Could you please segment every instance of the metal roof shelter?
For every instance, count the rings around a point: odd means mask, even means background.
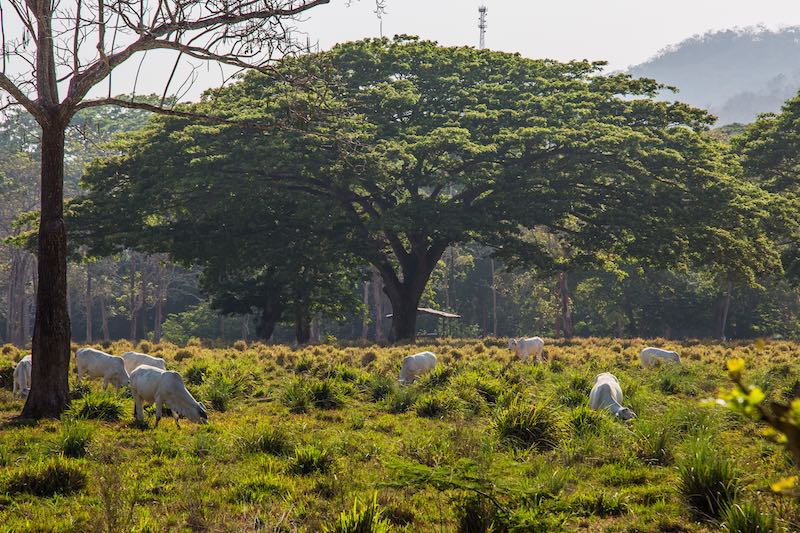
[[[441,319],[440,332],[450,334],[452,330],[449,328],[444,327],[449,324],[448,319],[456,319],[461,318],[461,315],[438,310],[430,308],[426,308],[418,307],[417,312],[434,316],[435,316]],[[394,314],[387,314],[385,318],[392,318]],[[447,328],[448,332],[444,332]]]

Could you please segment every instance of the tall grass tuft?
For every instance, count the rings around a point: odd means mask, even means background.
[[[305,380],[301,378],[295,378],[285,388],[281,399],[283,404],[293,413],[305,413],[313,407],[314,399],[308,386]]]
[[[327,527],[323,530],[328,533],[387,533],[392,530],[392,525],[387,519],[383,518],[383,511],[377,503],[376,496],[373,496],[372,502],[362,506],[356,497],[352,511],[342,512],[337,520],[332,527]]]
[[[65,419],[60,433],[54,440],[52,444],[52,452],[68,457],[76,458],[85,456],[88,450],[88,446],[91,440],[93,432],[92,426],[87,423],[80,420],[69,419]]]
[[[443,417],[457,409],[457,400],[445,392],[438,393],[428,393],[424,394],[417,399],[415,403],[416,411],[418,416],[429,418],[439,418]]]
[[[401,387],[394,390],[385,400],[386,408],[389,413],[396,414],[402,413],[408,411],[414,404],[419,393],[414,389],[405,387]]]
[[[85,489],[87,482],[87,475],[81,465],[70,460],[57,457],[46,461],[25,465],[24,468],[8,475],[3,481],[5,492],[11,494],[26,493],[38,496],[48,497],[57,494],[67,495]]]
[[[367,390],[371,399],[376,402],[381,401],[394,392],[397,388],[396,381],[384,374],[377,374],[375,375],[371,375],[366,385]]]
[[[331,378],[325,378],[325,379],[312,382],[309,387],[314,406],[323,409],[336,409],[345,405],[345,399],[342,390],[337,381]]]
[[[290,460],[288,467],[289,472],[296,475],[308,475],[316,472],[323,473],[329,472],[333,464],[333,458],[328,450],[314,445],[304,445],[306,446],[296,447],[294,455]]]
[[[722,530],[731,533],[771,533],[777,530],[774,517],[768,514],[762,514],[758,505],[753,502],[748,502],[743,504],[732,504],[725,507],[722,512],[720,517],[722,524]]]
[[[73,418],[100,420],[111,422],[119,421],[123,416],[124,407],[120,399],[111,392],[94,392],[86,395],[79,400],[75,401],[67,412],[67,416]]]
[[[555,410],[550,402],[545,402],[537,404],[529,404],[522,399],[521,395],[517,395],[510,402],[507,408],[499,410],[493,419],[494,427],[499,437],[516,447],[527,448],[535,447],[539,451],[553,449],[560,442],[563,432],[562,427]]]
[[[241,450],[247,453],[265,453],[273,455],[283,455],[288,453],[291,449],[289,436],[281,429],[273,426],[261,425],[244,429],[236,438],[237,444]]]
[[[691,446],[688,456],[679,464],[679,480],[678,489],[694,512],[699,516],[712,519],[719,518],[725,508],[734,503],[739,491],[739,476],[731,462],[726,459],[716,450],[711,447],[708,438],[698,438]]]
[[[637,426],[636,434],[637,436],[637,442],[636,446],[637,456],[644,462],[651,465],[658,465],[665,466],[673,463],[673,455],[671,449],[671,437],[672,429],[668,426],[658,423],[641,421]]]

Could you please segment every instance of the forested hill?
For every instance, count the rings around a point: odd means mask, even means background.
[[[628,70],[632,75],[650,77],[679,89],[677,99],[696,106],[706,108],[719,117],[719,124],[752,121],[759,113],[777,111],[785,100],[795,95],[800,87],[800,27],[791,27],[776,32],[760,28],[736,29],[709,33],[691,38],[664,50],[648,61]]]

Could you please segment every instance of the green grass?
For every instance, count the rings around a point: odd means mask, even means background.
[[[745,357],[748,370],[770,397],[783,398],[795,391],[800,369],[800,343],[768,340],[762,349],[746,342],[680,344],[656,339],[581,339],[547,341],[548,364],[521,363],[513,358],[504,339],[428,341],[412,346],[319,345],[299,348],[250,342],[233,347],[208,348],[197,341],[186,347],[162,343],[151,346],[183,378],[192,394],[209,408],[209,425],[163,423],[145,426],[132,423],[133,402],[126,392],[101,393],[99,381],[87,381],[63,419],[33,422],[16,419],[24,403],[0,389],[0,529],[16,531],[325,531],[426,531],[635,532],[798,531],[799,502],[770,492],[769,483],[798,473],[780,444],[762,436],[763,426],[703,402],[729,383],[723,369],[726,358]],[[624,425],[605,412],[588,409],[588,393],[596,374],[613,371],[638,418]],[[427,350],[437,353],[437,370],[407,386],[396,383],[403,355]],[[681,352],[683,367],[639,368],[637,360],[640,347],[653,344]],[[118,354],[133,348],[126,341],[111,342],[106,350]],[[20,353],[11,350],[3,356],[8,364]]]

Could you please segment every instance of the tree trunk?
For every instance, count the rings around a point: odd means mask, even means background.
[[[726,335],[727,322],[731,303],[733,283],[730,279],[727,282],[726,292],[723,299],[721,311],[716,334],[716,338],[722,340],[726,340]]]
[[[103,340],[108,342],[110,339],[110,334],[109,323],[108,308],[105,296],[101,296],[101,324]]]
[[[256,331],[259,337],[267,341],[271,339],[277,324],[283,316],[284,309],[283,305],[272,302],[267,302],[262,310],[261,317],[257,324]]]
[[[568,285],[567,272],[560,272],[558,275],[558,282],[561,306],[562,331],[565,338],[571,338],[574,334],[574,329],[571,312],[570,303],[570,295]]]
[[[383,282],[379,272],[373,268],[372,273],[372,280],[370,284],[373,292],[373,300],[375,311],[375,340],[377,341],[385,339],[384,324],[384,294],[382,286]]]
[[[26,285],[29,261],[25,253],[18,250],[13,250],[11,256],[11,265],[7,293],[7,301],[8,307],[6,329],[6,336],[9,342],[19,347],[23,347],[27,342],[26,329],[26,322],[28,318],[27,291]]]
[[[137,338],[147,338],[147,304],[146,306],[147,299],[145,275],[145,263],[143,258],[142,263],[142,267],[140,283],[139,309],[140,317],[139,322],[141,329],[141,335],[137,335]]]
[[[31,388],[22,413],[25,418],[59,417],[69,404],[70,321],[67,309],[67,288],[66,231],[63,218],[64,130],[55,113],[51,113],[50,124],[42,126],[41,153],[41,207],[38,236],[38,280],[32,350],[33,359]]]
[[[85,304],[86,330],[85,337],[85,342],[90,345],[93,341],[92,320],[93,320],[92,311],[93,306],[92,283],[91,270],[88,264],[86,266],[86,281]]]
[[[318,315],[311,319],[311,342],[315,343],[319,343],[321,340],[321,319],[319,315]]]
[[[495,266],[494,259],[491,259],[491,280],[492,302],[492,313],[493,335],[496,338],[498,333],[497,322],[497,292],[495,284]]]
[[[296,311],[295,322],[295,336],[298,344],[304,344],[308,343],[311,337],[311,320],[310,315],[307,309],[300,309]]]
[[[129,321],[130,329],[129,338],[132,343],[135,343],[136,337],[138,314],[135,282],[136,267],[135,260],[135,255],[131,252],[130,262],[129,295]]]
[[[362,300],[364,309],[362,316],[362,324],[361,339],[366,340],[368,336],[369,330],[369,295],[370,283],[367,281],[363,281],[363,291]]]

